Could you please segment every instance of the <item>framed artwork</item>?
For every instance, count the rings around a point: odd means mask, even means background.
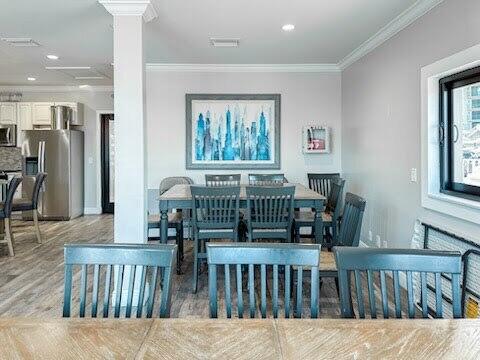
[[[325,153],[330,153],[330,130],[328,127],[324,126],[310,125],[312,126],[303,126],[303,142],[302,140],[303,147],[303,152],[311,154],[316,153],[320,154]]]
[[[186,169],[280,169],[280,94],[186,94]]]

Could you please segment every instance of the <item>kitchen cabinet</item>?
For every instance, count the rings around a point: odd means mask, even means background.
[[[51,125],[51,107],[55,104],[52,102],[36,102],[32,103],[32,125],[49,126]]]
[[[4,103],[0,103],[0,124],[17,124],[16,110],[16,103],[10,102],[2,102]]]
[[[22,135],[22,130],[33,130],[32,117],[32,104],[30,103],[22,102],[17,104],[17,146],[21,146],[23,139]]]

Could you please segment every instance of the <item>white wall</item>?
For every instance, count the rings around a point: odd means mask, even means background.
[[[154,200],[161,180],[169,176],[188,176],[193,178],[196,183],[204,183],[204,175],[206,171],[186,170],[185,153],[185,93],[281,93],[281,169],[262,172],[283,172],[291,182],[306,182],[306,172],[341,172],[341,73],[235,73],[219,72],[209,73],[148,71],[147,76],[147,139],[149,206],[151,211],[158,210]],[[304,155],[301,148],[302,126],[311,123],[325,123],[332,127],[332,153],[327,155]],[[216,170],[209,173],[236,173],[240,172],[246,176],[250,171],[228,171]]]
[[[96,110],[113,110],[113,103],[112,92],[102,92],[84,91],[72,92],[68,91],[62,92],[45,92],[23,92],[22,101],[28,102],[47,101],[51,102],[56,101],[80,102],[84,104],[84,118],[85,124],[83,128],[85,141],[85,150],[84,154],[85,162],[85,177],[84,181],[85,191],[85,208],[97,208],[97,201],[99,194],[97,192],[97,172],[100,166],[98,162],[98,157],[99,151],[97,143],[98,137],[98,123]],[[89,158],[93,158],[93,164],[88,163]]]
[[[364,241],[368,241],[368,229],[372,230],[374,238],[377,233],[392,247],[408,247],[412,236],[414,221],[419,218],[468,237],[480,242],[480,226],[435,212],[421,208],[420,179],[417,184],[410,182],[410,168],[420,168],[420,68],[480,42],[480,32],[478,28],[478,15],[480,11],[480,0],[446,0],[381,46],[346,69],[342,74],[342,164],[348,191],[355,192],[367,198],[367,208],[363,229]]]

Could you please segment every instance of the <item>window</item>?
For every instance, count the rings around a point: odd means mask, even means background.
[[[480,108],[480,88],[480,66],[440,79],[440,174],[440,191],[447,194],[471,199],[480,200]]]

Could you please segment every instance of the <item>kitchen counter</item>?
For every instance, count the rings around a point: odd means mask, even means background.
[[[22,172],[22,155],[21,148],[17,147],[0,147],[0,172]]]

